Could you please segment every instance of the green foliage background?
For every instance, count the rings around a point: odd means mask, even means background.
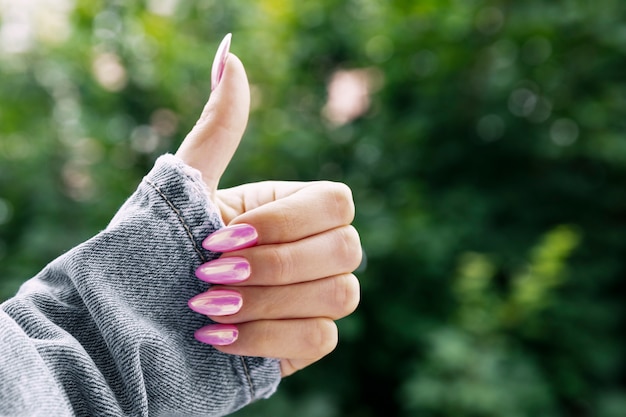
[[[585,416],[616,417],[626,415],[625,329],[626,207],[626,6],[620,1],[345,0],[169,1],[44,0],[27,37],[14,24],[22,15],[7,11],[11,2],[1,2],[0,51],[0,298],[6,299],[52,258],[101,230],[161,152],[174,151],[198,115],[210,91],[210,67],[216,47],[225,33],[234,32],[232,49],[245,63],[253,89],[253,109],[247,134],[222,186],[264,179],[344,181],[352,187],[358,211],[356,220],[368,261],[361,273],[362,303],[357,313],[340,322],[341,346],[325,360],[285,380],[276,396],[241,411],[238,416]],[[342,126],[331,125],[322,115],[329,80],[337,69],[365,69],[377,78],[368,113]],[[97,77],[98,67],[115,76],[108,84]],[[29,1],[12,9],[29,9]]]

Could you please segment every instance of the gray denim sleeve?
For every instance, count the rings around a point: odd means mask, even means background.
[[[187,299],[208,289],[208,285],[195,278],[194,271],[200,264],[218,256],[201,248],[201,239],[222,226],[221,219],[205,195],[199,174],[170,154],[160,157],[154,167],[104,231],[55,260],[35,277],[25,283],[16,296],[0,306],[0,416],[219,416],[229,414],[256,399],[271,396],[281,379],[278,360],[228,355],[195,340],[192,333],[210,321],[187,308]]]

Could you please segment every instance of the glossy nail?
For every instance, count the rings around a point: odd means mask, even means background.
[[[219,46],[212,65],[211,78],[211,91],[215,90],[219,84],[222,78],[226,62],[228,55],[231,42],[232,34],[228,33],[223,39]]]
[[[236,291],[216,289],[198,295],[189,300],[188,304],[191,309],[201,314],[209,316],[224,316],[237,313],[242,308],[243,300],[241,294]]]
[[[196,269],[195,274],[201,280],[214,284],[230,284],[242,282],[249,278],[251,270],[250,265],[246,259],[241,257],[225,257],[205,263]]]
[[[258,240],[258,234],[256,230],[253,226],[246,224],[236,224],[238,225],[229,226],[221,229],[208,236],[203,242],[202,245],[205,249],[216,252],[227,252],[247,248],[255,245]]]
[[[199,329],[195,333],[195,338],[200,342],[212,345],[229,345],[238,339],[238,331],[237,326],[225,324],[211,324]]]

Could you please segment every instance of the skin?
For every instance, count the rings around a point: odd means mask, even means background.
[[[237,313],[229,316],[208,316],[217,323],[236,324],[240,335],[232,344],[215,348],[230,354],[280,358],[282,376],[287,376],[312,364],[331,352],[337,345],[338,331],[334,321],[350,314],[356,309],[360,298],[359,282],[352,273],[361,262],[362,253],[358,232],[351,226],[355,211],[351,190],[345,184],[322,181],[316,182],[287,182],[269,181],[243,185],[228,189],[218,189],[219,180],[240,143],[248,120],[250,101],[249,85],[243,65],[235,55],[229,53],[225,66],[223,77],[213,92],[198,121],[175,155],[201,172],[210,197],[219,209],[226,225],[245,223],[255,227],[260,237],[256,246],[222,255],[245,257],[251,265],[251,275],[245,282],[228,286],[216,285],[211,288],[232,289],[243,296],[243,306]]]

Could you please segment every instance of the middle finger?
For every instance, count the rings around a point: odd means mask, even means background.
[[[262,245],[228,253],[218,259],[201,265],[196,271],[196,276],[204,281],[216,284],[264,286],[273,285],[286,285],[309,281],[354,271],[360,265],[362,254],[359,236],[355,228],[351,226],[343,226],[298,241],[284,244]]]

